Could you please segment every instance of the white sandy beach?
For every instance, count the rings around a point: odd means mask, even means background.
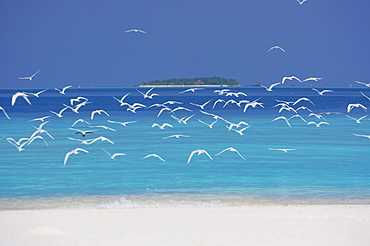
[[[188,245],[301,245],[357,245],[370,245],[370,205],[292,205],[288,206],[278,205],[249,205],[251,206],[211,207],[169,207],[102,209],[61,209],[39,210],[8,210],[0,211],[0,245],[155,245]]]

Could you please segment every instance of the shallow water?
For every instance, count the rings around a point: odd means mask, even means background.
[[[368,114],[359,107],[347,113],[347,104],[360,103],[368,107],[370,103],[360,92],[370,95],[370,90],[366,88],[332,88],[334,92],[320,96],[309,88],[277,88],[272,93],[258,87],[234,88],[230,91],[244,91],[248,96],[232,97],[214,93],[215,88],[206,88],[200,91],[178,94],[184,88],[155,88],[152,92],[160,95],[147,100],[133,88],[109,88],[69,89],[64,96],[50,88],[38,98],[30,96],[31,106],[19,97],[14,106],[9,105],[15,90],[0,90],[0,106],[4,107],[12,120],[8,119],[0,113],[0,144],[1,154],[0,175],[0,208],[12,209],[33,204],[31,208],[44,207],[69,207],[80,201],[81,206],[98,206],[102,204],[135,204],[139,206],[152,203],[159,204],[192,204],[287,203],[333,203],[368,204],[370,186],[369,139],[352,134],[370,135],[368,117],[359,124],[344,115],[358,118]],[[291,127],[283,120],[270,121],[279,116],[291,117],[295,113],[284,110],[279,114],[276,100],[294,101],[302,97],[310,98],[314,105],[307,101],[302,101],[292,107],[306,106],[315,113],[336,112],[341,114],[322,114],[330,125],[309,125],[297,117],[290,121]],[[48,146],[40,138],[25,147],[20,153],[6,138],[30,137],[41,122],[30,120],[52,114],[43,127],[54,139],[41,132]],[[204,107],[203,112],[219,115],[229,122],[236,123],[243,120],[251,125],[242,136],[227,128],[228,123],[220,119],[210,128],[197,120],[211,124],[214,120],[212,116],[202,113],[198,107],[189,103],[202,104],[209,100],[213,100]],[[194,115],[186,124],[180,124],[166,111],[157,117],[160,107],[148,106],[170,100],[177,101],[183,104],[166,104],[173,109],[181,105],[193,111],[179,110],[171,114],[179,118]],[[77,114],[68,109],[60,119],[49,111],[58,111],[78,96],[86,97],[90,103],[82,107]],[[262,102],[263,107],[250,107],[243,113],[243,108],[231,103],[224,107],[222,102],[211,108],[217,99],[241,101],[245,100]],[[88,124],[79,122],[73,128],[99,130],[83,137],[69,128],[79,118],[86,120],[93,126],[108,126],[116,131],[99,128],[89,128]],[[113,97],[119,98],[128,93],[125,101],[131,104],[135,102],[145,104],[147,108],[138,109],[135,113],[127,111],[127,106],[121,106]],[[98,141],[89,146],[66,138],[93,139],[102,135],[114,142]],[[71,154],[65,166],[63,163],[66,153],[78,147],[85,149],[90,153]],[[300,110],[299,114],[307,121],[323,122],[314,116],[308,117],[309,110]],[[213,161],[206,154],[196,155],[187,163],[191,152],[198,149],[207,150]],[[162,130],[151,127],[154,122],[161,124],[166,122],[174,126]],[[91,121],[91,111],[103,108],[110,116],[96,114]],[[106,121],[137,121],[126,127]],[[102,149],[112,154],[118,152],[126,154],[112,160]],[[223,149],[234,147],[245,159],[239,156],[236,152],[226,151],[218,155]],[[159,154],[166,162],[154,157],[141,159],[152,153]],[[162,139],[175,134],[187,135],[191,137]],[[271,150],[280,148],[295,150],[286,152]],[[28,92],[35,92],[39,90],[23,89]],[[150,88],[137,88],[144,92]]]

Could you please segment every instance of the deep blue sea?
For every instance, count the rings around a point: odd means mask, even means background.
[[[61,94],[52,88],[36,96],[28,94],[31,106],[21,96],[11,106],[12,96],[17,92],[35,93],[43,89],[0,89],[0,105],[6,110],[10,120],[0,110],[0,209],[29,209],[67,207],[112,207],[168,205],[172,206],[195,205],[282,204],[370,204],[370,139],[364,135],[370,135],[370,116],[364,118],[358,123],[354,120],[367,115],[367,110],[361,107],[354,107],[348,112],[348,104],[359,104],[370,109],[370,101],[363,94],[370,96],[370,88],[320,88],[334,91],[320,95],[309,87],[279,87],[270,92],[261,87],[238,87],[222,88],[208,87],[198,90],[180,93],[189,88],[154,88],[148,94],[156,93],[151,99],[142,96],[152,88],[72,88]],[[47,131],[35,132],[42,122],[34,119],[50,115],[40,129]],[[77,148],[87,151],[69,155],[65,164],[66,154]],[[126,110],[135,103],[143,104],[134,112]],[[288,118],[297,114],[301,116],[290,119],[289,124],[283,119],[273,120],[281,116]],[[49,111],[59,112],[66,105],[70,106],[58,117]],[[24,150],[19,151],[14,142],[26,137],[20,144]],[[91,120],[91,113],[95,110],[103,110],[107,113],[97,114]],[[172,125],[163,128],[151,127],[154,123]],[[70,109],[86,101],[76,113]],[[91,131],[84,138],[77,130]],[[86,98],[72,104],[70,100],[78,97]],[[123,153],[112,160],[108,154]],[[248,124],[230,127],[231,123],[237,124],[242,121]],[[118,100],[127,94],[121,107]],[[190,155],[195,150],[202,150],[204,153]],[[230,89],[222,94],[214,90]],[[246,108],[247,102],[258,102]],[[241,134],[233,130],[240,130],[248,126]],[[125,126],[115,122],[129,122]],[[322,123],[319,127],[309,122]],[[232,94],[240,91],[247,95]],[[106,138],[110,141],[102,141],[100,137]],[[73,126],[77,119],[83,119]],[[172,135],[184,135],[177,138]],[[202,109],[199,105],[206,103]]]

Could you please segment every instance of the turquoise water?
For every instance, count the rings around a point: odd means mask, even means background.
[[[370,139],[353,134],[370,135],[370,116],[357,123],[345,115],[357,118],[367,115],[367,111],[357,106],[347,113],[347,104],[360,103],[368,108],[370,102],[360,92],[370,96],[370,90],[366,88],[332,88],[333,92],[320,96],[310,88],[277,88],[270,92],[258,87],[231,87],[232,92],[242,91],[249,96],[228,96],[215,93],[216,87],[179,94],[185,88],[154,88],[151,93],[160,94],[152,99],[145,98],[134,88],[70,88],[63,96],[53,89],[49,89],[37,97],[30,95],[31,106],[20,96],[13,107],[10,99],[16,91],[36,92],[41,90],[30,89],[18,90],[0,90],[0,104],[12,120],[8,120],[0,111],[0,146],[1,152],[0,177],[0,209],[27,208],[85,206],[137,206],[152,204],[206,204],[211,205],[249,203],[333,203],[369,204],[370,198]],[[304,100],[291,107],[296,109],[304,105],[314,113],[336,112],[336,114],[321,114],[329,124],[317,127],[298,118],[290,119],[291,128],[284,120],[271,121],[279,116],[289,117],[297,113],[285,110],[279,113],[280,107],[274,107],[280,100],[293,102],[302,97],[309,98],[313,104]],[[43,128],[55,139],[50,138],[46,133],[36,133],[44,138],[47,144],[41,139],[36,139],[21,151],[8,142],[7,138],[17,139],[24,137],[29,138],[42,122],[31,120],[49,115]],[[71,106],[70,100],[79,96],[87,98],[89,102],[76,113],[69,109],[65,110],[60,118],[49,112],[62,110],[64,104]],[[263,106],[250,107],[243,113],[244,104],[240,107],[230,102],[225,108],[222,102],[212,106],[218,99],[259,101]],[[181,110],[171,113],[167,110],[157,117],[162,106],[148,106],[172,100],[183,104],[166,104],[170,108],[184,107],[193,111]],[[130,93],[123,101],[132,104],[136,102],[146,105],[134,113],[127,110],[127,105],[122,106],[113,97],[119,98]],[[251,125],[240,135],[232,130],[228,131],[229,122],[236,123],[244,121]],[[94,139],[102,135],[115,143],[100,141],[87,145],[67,138],[84,139]],[[78,119],[85,119],[90,125],[79,121],[73,128],[84,130],[98,130],[83,137],[74,130],[67,129]],[[306,121],[323,122],[315,116],[307,117],[311,112],[306,109],[297,111]],[[71,154],[64,166],[64,160],[66,153],[76,148],[82,148],[90,153]],[[210,128],[198,120],[211,124],[215,119],[205,112],[223,117]],[[204,150],[211,156],[212,160],[205,154],[194,155],[187,164],[191,152],[199,149]],[[91,112],[98,109],[104,109],[110,116],[96,114],[91,121]],[[177,122],[171,115],[179,118],[192,116],[186,124]],[[102,149],[111,153],[125,153],[112,160]],[[151,125],[167,123],[173,125],[162,130]],[[106,121],[133,122],[124,126]],[[155,157],[142,158],[153,153],[159,155],[165,162]],[[202,104],[211,100],[202,110],[193,104]],[[220,152],[231,146],[241,154],[230,151]],[[180,138],[165,138],[176,134],[189,136]],[[92,128],[88,126],[106,126],[112,129]],[[136,88],[144,93],[151,88]],[[272,149],[294,149],[287,152]]]

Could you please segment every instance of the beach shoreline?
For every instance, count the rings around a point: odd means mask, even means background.
[[[0,210],[0,245],[7,245],[171,245],[338,245],[370,245],[370,205],[248,205],[246,206],[215,206],[159,207],[104,208],[43,209],[39,210]]]

